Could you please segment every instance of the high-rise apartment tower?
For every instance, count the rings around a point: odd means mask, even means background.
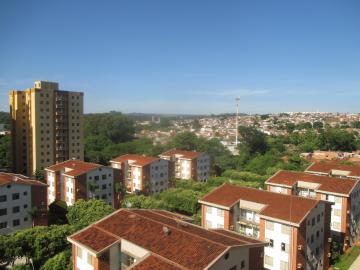
[[[12,133],[13,171],[29,175],[33,175],[36,170],[41,170],[53,164],[73,158],[83,160],[84,153],[83,136],[83,93],[59,90],[59,84],[55,82],[41,81],[36,81],[34,87],[22,91],[12,90],[9,93],[10,112],[12,123],[11,135]]]

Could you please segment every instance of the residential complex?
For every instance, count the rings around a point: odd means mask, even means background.
[[[210,156],[206,154],[193,151],[188,151],[176,149],[172,149],[165,152],[160,155],[161,158],[165,159],[170,161],[170,172],[171,176],[176,178],[189,180],[191,179],[203,182],[205,182],[208,180],[210,173]]]
[[[116,212],[80,231],[68,237],[68,241],[72,243],[72,249],[73,269],[83,270],[88,269],[129,269],[136,270],[149,269],[196,270],[205,269],[218,270],[263,269],[263,253],[265,242],[239,235],[222,229],[208,230],[183,221],[179,216],[168,212],[159,210],[127,209],[121,209]]]
[[[280,270],[291,269],[328,269],[330,252],[330,220],[331,204],[325,201],[305,198],[298,196],[277,193],[227,184],[223,184],[200,200],[202,215],[202,226],[206,228],[217,228],[230,230],[262,240],[269,242],[269,246],[264,248],[264,268]]]
[[[121,179],[120,181],[124,183],[129,193],[138,193],[140,192],[148,194],[152,194],[160,192],[168,188],[169,180],[169,162],[166,160],[158,158],[132,154],[126,154],[110,160],[111,166],[115,169],[120,170]]]
[[[341,179],[333,177],[314,175],[300,172],[280,171],[266,181],[267,187],[269,191],[296,195],[328,201],[332,203],[331,218],[331,229],[334,240],[340,243],[343,243],[345,248],[350,245],[350,246],[357,241],[359,231],[360,207],[360,183],[358,180],[346,179]]]
[[[358,162],[354,162],[343,160],[345,161],[339,160],[335,160],[333,161],[323,161],[314,163],[309,166],[306,170],[306,172],[314,174],[322,175],[326,175],[343,178],[347,178],[356,179],[360,180],[360,163]]]
[[[13,169],[16,172],[28,175],[33,175],[36,170],[41,170],[53,164],[64,161],[71,158],[76,158],[82,160],[84,156],[83,133],[83,93],[59,90],[59,84],[54,82],[40,81],[36,81],[34,87],[27,89],[23,91],[13,90],[9,92],[10,112],[12,123],[11,133],[12,137]]]
[[[48,205],[57,200],[65,201],[68,206],[73,205],[77,200],[82,199],[86,200],[93,198],[102,200],[107,203],[116,207],[117,207],[116,202],[114,199],[115,195],[115,179],[119,178],[116,174],[117,172],[113,168],[93,163],[90,163],[77,160],[70,160],[53,165],[49,167],[45,168],[48,187]]]
[[[47,225],[47,217],[46,213],[47,209],[47,185],[39,181],[31,179],[25,176],[17,174],[0,172],[0,235],[7,234],[18,230],[32,227],[34,225]],[[34,218],[30,213],[35,211],[38,214]]]

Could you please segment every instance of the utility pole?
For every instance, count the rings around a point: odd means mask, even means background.
[[[235,98],[237,110],[236,113],[236,131],[235,146],[239,145],[238,144],[238,118],[239,108],[239,104],[240,98],[238,97],[236,98]]]

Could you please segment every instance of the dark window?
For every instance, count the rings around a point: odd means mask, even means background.
[[[0,229],[6,228],[7,226],[7,222],[1,222],[0,225]]]
[[[269,242],[269,246],[272,247],[274,246],[274,242],[273,239],[270,239]]]
[[[26,196],[27,196],[27,191],[24,191],[23,195]]]
[[[24,206],[25,210],[28,206],[26,203]]]
[[[314,241],[314,235],[311,235],[311,243],[315,242]]]
[[[15,193],[13,194],[12,195],[12,199],[14,200],[18,200],[20,197],[19,193]]]
[[[241,263],[241,269],[245,268],[245,260],[242,260]]]
[[[102,187],[103,190],[106,189],[107,185],[105,184],[103,184]]]
[[[237,266],[236,265],[230,268],[228,269],[231,270],[237,270]],[[241,268],[243,268],[242,266]]]
[[[28,217],[24,217],[24,220],[25,222],[28,221]]]
[[[312,218],[312,226],[316,225],[315,224],[315,218]]]
[[[99,180],[99,176],[95,176],[94,178],[96,181]]]
[[[224,257],[226,260],[229,258],[229,253],[226,253]]]
[[[320,214],[318,214],[317,217],[317,222],[320,222]]]
[[[286,244],[285,243],[281,243],[281,250],[284,251],[286,250]]]
[[[4,202],[7,201],[7,196],[5,195],[1,195],[0,198],[0,202]]]
[[[14,220],[13,221],[13,226],[15,227],[20,225],[20,220],[18,219]]]
[[[103,180],[107,178],[106,174],[102,175],[102,178]]]
[[[319,248],[317,246],[316,251],[316,255],[319,255]]]
[[[7,215],[7,208],[3,208],[5,209],[0,209],[0,216]]]
[[[105,195],[104,193],[102,196],[102,199],[106,199],[107,197],[106,193]]]
[[[20,212],[20,207],[19,206],[15,206],[14,208],[13,206],[13,213],[17,213]]]

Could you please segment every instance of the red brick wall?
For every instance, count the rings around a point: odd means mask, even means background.
[[[323,242],[324,250],[324,263],[323,261],[324,268],[322,269],[328,269],[330,265],[330,259],[328,256],[329,251],[330,253],[330,248],[331,244],[328,240],[330,236],[331,230],[330,226],[331,214],[331,205],[327,203],[325,204],[324,219],[324,244]]]
[[[62,200],[61,196],[61,192],[60,175],[60,171],[59,171],[55,173],[55,178],[54,176],[55,183],[54,188],[55,186],[55,196],[56,200]]]
[[[306,238],[306,220],[304,220],[300,225],[300,227],[298,228],[293,227],[293,242],[292,240],[293,246],[293,253],[296,253],[295,257],[294,255],[295,261],[294,259],[291,261],[295,264],[292,269],[297,269],[297,264],[301,263],[303,268],[301,269],[305,269],[306,265],[306,245],[307,247]],[[302,250],[298,250],[298,249],[299,244],[300,245],[302,246]]]
[[[109,249],[101,254],[99,258],[94,258],[94,270],[110,270],[110,256]]]
[[[256,248],[250,248],[249,251],[249,269],[253,269],[262,270],[264,269],[264,247],[260,247]]]
[[[74,185],[75,189],[74,190],[74,194],[75,202],[80,199],[82,199],[86,200],[87,198],[87,183],[86,179],[87,175],[86,174],[82,174],[84,175],[77,176],[74,181]]]
[[[32,206],[30,207],[35,207],[39,210],[39,214],[37,218],[34,219],[33,224],[36,226],[46,226],[48,225],[47,206],[47,186],[37,186],[33,185],[32,187],[31,185],[31,200]]]
[[[195,159],[192,159],[190,164],[191,172],[191,179],[195,180],[199,180],[197,178],[197,158],[193,158]]]
[[[74,245],[72,245],[72,258],[73,266],[73,270],[76,270],[76,246]]]

